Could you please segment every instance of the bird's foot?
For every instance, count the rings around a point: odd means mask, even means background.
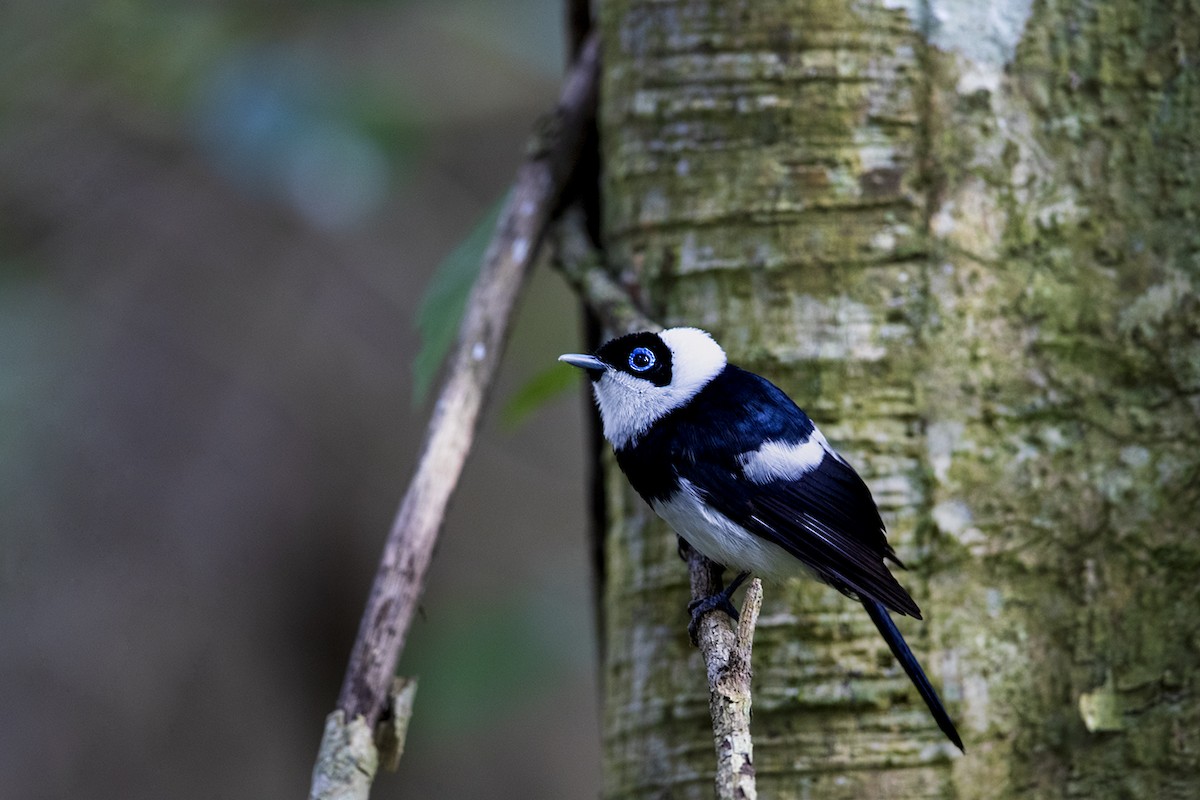
[[[698,646],[699,624],[704,615],[716,610],[724,611],[735,621],[739,619],[738,609],[734,606],[731,599],[733,594],[751,573],[743,571],[723,590],[715,594],[690,602],[687,607],[691,617],[688,627],[689,636],[693,644]]]

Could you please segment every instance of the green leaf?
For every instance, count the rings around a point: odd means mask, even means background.
[[[413,364],[413,402],[418,405],[424,401],[441,365],[454,342],[471,288],[480,271],[484,254],[492,236],[499,213],[507,198],[502,196],[486,213],[459,244],[441,263],[432,278],[417,312],[417,325],[422,344]]]
[[[535,375],[530,379],[509,398],[502,412],[502,422],[506,427],[515,428],[522,424],[536,410],[557,396],[578,386],[580,371],[576,368],[556,361],[551,366]]]

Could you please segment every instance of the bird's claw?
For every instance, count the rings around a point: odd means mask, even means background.
[[[688,626],[688,631],[692,644],[698,646],[699,626],[702,618],[712,611],[720,610],[728,614],[733,620],[737,621],[739,617],[739,612],[725,593],[721,593],[690,602],[687,607],[691,617]]]
[[[700,621],[706,614],[717,610],[724,611],[736,622],[739,618],[739,612],[732,602],[731,597],[748,575],[748,573],[742,573],[723,590],[715,594],[689,602],[687,608],[691,618],[687,628],[692,644],[698,646],[699,629]]]

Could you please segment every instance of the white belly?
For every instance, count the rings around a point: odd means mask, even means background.
[[[723,515],[704,506],[691,483],[681,479],[681,490],[667,500],[653,503],[651,508],[694,548],[711,560],[738,571],[749,571],[761,577],[777,579],[812,574],[803,563],[779,546],[753,534]]]

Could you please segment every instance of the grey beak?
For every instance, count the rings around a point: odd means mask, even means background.
[[[594,356],[582,354],[565,354],[559,356],[558,360],[579,368],[586,370],[590,373],[597,373],[602,372],[607,369],[607,365],[602,361]]]

